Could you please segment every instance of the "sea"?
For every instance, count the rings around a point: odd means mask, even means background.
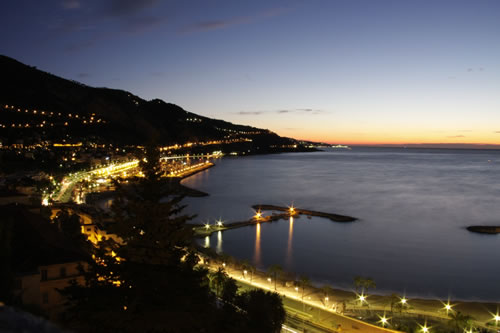
[[[500,150],[372,148],[353,147],[352,149],[326,149],[320,152],[275,154],[244,157],[225,157],[216,161],[216,166],[183,180],[184,185],[209,193],[207,197],[184,199],[186,213],[194,215],[193,223],[213,223],[220,219],[226,223],[246,220],[256,214],[251,205],[266,204],[295,207],[356,217],[358,221],[350,223],[341,223],[318,217],[309,218],[305,216],[218,232],[199,240],[201,245],[252,263],[261,271],[277,263],[286,271],[297,276],[308,276],[315,286],[329,285],[338,289],[354,290],[354,278],[359,276],[374,279],[377,288],[370,292],[381,294],[397,293],[411,297],[488,301],[500,302],[500,235],[486,235],[466,231],[468,225],[500,225]]]

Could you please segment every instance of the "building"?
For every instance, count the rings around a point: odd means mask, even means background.
[[[0,207],[0,227],[10,238],[9,254],[10,269],[15,281],[13,290],[17,303],[37,309],[52,319],[56,319],[64,308],[65,300],[58,290],[67,287],[72,279],[83,284],[84,279],[79,268],[86,268],[87,255],[61,233],[57,229],[49,220],[44,218],[39,214],[31,212],[23,205],[13,204]]]

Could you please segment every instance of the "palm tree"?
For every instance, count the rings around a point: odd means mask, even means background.
[[[448,324],[454,328],[455,333],[459,332],[465,328],[472,325],[472,323],[473,317],[469,315],[465,315],[463,314],[459,311],[450,314],[450,319],[448,323]]]
[[[355,290],[357,294],[359,291],[359,287],[362,287],[364,283],[364,278],[360,277],[361,276],[357,276],[353,278],[355,279],[354,280]]]
[[[283,271],[282,267],[280,265],[276,264],[271,266],[270,266],[268,270],[268,273],[273,275],[274,277],[274,286],[275,292],[277,289],[276,285],[277,281],[277,277],[281,275]]]
[[[326,285],[321,288],[321,289],[324,295],[325,305],[326,307],[326,301],[329,297],[329,295],[333,294],[334,291],[333,288],[327,285]]]
[[[301,286],[302,290],[302,296],[301,298],[304,305],[303,299],[304,301],[305,292],[305,288],[311,285],[310,279],[306,276],[304,276],[304,275],[300,277],[299,282]]]
[[[229,264],[232,263],[233,259],[230,255],[223,253],[219,256],[219,258],[220,260],[223,265],[225,264]]]
[[[247,277],[245,275],[245,271],[247,271],[247,273],[250,269],[250,265],[249,261],[245,259],[241,261],[241,268],[243,276],[243,277]]]
[[[213,286],[215,286],[216,290],[216,295],[220,297],[220,292],[225,282],[228,278],[229,277],[228,275],[222,267],[219,267],[217,271],[211,273],[210,275],[210,279]]]
[[[363,288],[367,290],[370,288],[376,289],[376,284],[374,280],[371,278],[366,278],[364,279],[363,280]]]
[[[253,274],[255,273],[256,269],[256,267],[251,264],[249,264],[248,269],[249,270],[251,275],[250,282],[254,281],[253,280]]]

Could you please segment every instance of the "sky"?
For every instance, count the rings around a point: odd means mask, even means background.
[[[8,0],[0,2],[0,53],[59,76],[94,86],[125,89],[147,100],[159,98],[201,115],[272,130],[280,135],[301,139],[343,144],[415,144],[419,143],[474,144],[500,144],[500,0],[414,0],[251,0]]]

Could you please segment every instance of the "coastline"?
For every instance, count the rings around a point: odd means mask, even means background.
[[[366,320],[378,312],[393,316],[397,315],[408,318],[423,319],[432,319],[438,321],[450,321],[452,313],[460,313],[472,316],[476,325],[481,328],[494,331],[498,330],[492,315],[498,312],[499,303],[490,301],[450,299],[444,300],[436,298],[428,299],[420,297],[408,298],[404,295],[395,293],[384,295],[376,294],[374,289],[368,292],[332,288],[328,292],[328,303],[325,302],[325,286],[320,287],[312,285],[305,286],[305,303],[320,309],[326,309],[328,304],[331,311],[351,319],[362,318]],[[248,267],[229,256],[217,256],[213,257],[213,253],[207,253],[200,245],[200,251],[214,260],[210,265],[214,269],[223,266],[230,276],[245,283],[249,283],[248,273],[244,275],[244,270],[248,270]],[[299,283],[296,279],[287,279],[277,278],[277,292],[288,298],[300,300],[300,296],[294,287]],[[254,269],[252,275],[252,280],[257,282],[252,285],[258,288],[274,291],[274,282],[269,282],[270,273]],[[403,297],[407,300],[407,305],[400,309],[394,304],[398,304]],[[359,294],[365,295],[367,301],[359,303]],[[450,304],[452,310],[446,310],[445,304]],[[362,323],[375,324],[369,320]],[[286,272],[281,276],[287,276]]]

